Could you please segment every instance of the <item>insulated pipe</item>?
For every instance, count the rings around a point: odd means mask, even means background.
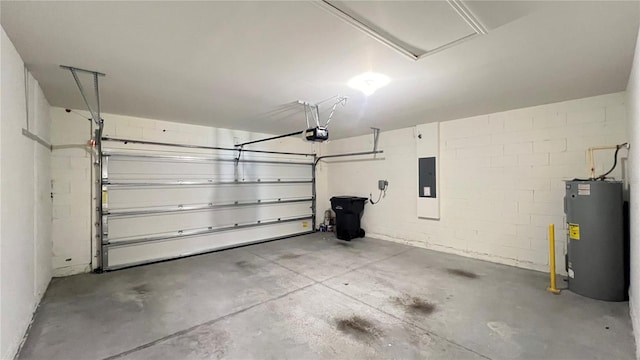
[[[555,237],[554,224],[549,224],[549,254],[550,276],[550,285],[546,290],[554,294],[559,294],[560,290],[557,289],[556,284],[556,275],[555,252]]]

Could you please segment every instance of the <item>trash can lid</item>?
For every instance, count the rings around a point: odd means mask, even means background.
[[[335,199],[338,200],[350,200],[354,201],[360,200],[365,201],[369,199],[364,197],[350,196],[335,196],[330,199],[331,200]]]

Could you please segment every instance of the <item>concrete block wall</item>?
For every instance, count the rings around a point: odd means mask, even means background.
[[[93,157],[86,144],[91,137],[92,130],[88,112],[78,110],[68,113],[63,108],[51,108],[52,126],[52,140],[54,147],[51,166],[53,190],[53,226],[52,230],[53,250],[53,276],[63,276],[90,271],[95,265],[96,245],[94,241],[95,203],[94,188]],[[105,122],[104,136],[172,143],[225,147],[232,147],[237,143],[264,138],[272,135],[186,124],[110,114],[101,114]],[[246,149],[258,149],[312,153],[317,145],[306,142],[298,138],[286,138],[278,140],[247,146]],[[110,142],[104,147],[118,147],[122,144]]]
[[[92,227],[91,223],[92,215],[92,156],[86,145],[91,137],[92,127],[85,113],[81,116],[77,113],[66,113],[62,108],[51,108],[51,115],[52,122],[51,137],[53,148],[51,162],[52,190],[53,202],[52,230],[53,252],[52,264],[54,276],[61,276],[90,271],[90,266]]]
[[[50,236],[51,216],[50,181],[49,169],[50,149],[23,135],[22,130],[27,129],[45,141],[49,141],[49,104],[36,80],[24,68],[24,62],[2,28],[0,35],[1,78],[0,143],[0,334],[0,359],[11,359],[16,354],[33,314],[51,279],[51,240]]]
[[[565,221],[563,208],[564,180],[589,177],[587,147],[619,144],[628,140],[624,92],[444,122],[440,123],[440,176],[441,220],[418,219],[416,215],[417,171],[415,128],[381,132],[379,148],[386,152],[377,159],[366,157],[322,164],[328,183],[325,193],[319,194],[319,212],[330,207],[328,199],[336,195],[378,196],[377,179],[386,179],[390,182],[386,198],[376,205],[366,205],[362,225],[370,236],[526,268],[546,271],[548,264],[548,224],[556,224],[558,271],[564,272]],[[371,150],[373,142],[372,135],[332,141],[324,145],[326,153]],[[596,174],[605,173],[613,163],[613,151],[603,151],[596,154]],[[626,165],[626,150],[620,153],[622,162],[611,175],[620,180]]]

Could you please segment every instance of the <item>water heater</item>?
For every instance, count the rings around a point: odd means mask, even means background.
[[[568,286],[572,292],[591,298],[608,301],[623,301],[627,299],[628,276],[626,268],[626,254],[623,209],[623,183],[616,181],[581,181],[575,180],[566,182],[565,208],[568,232],[567,260]]]

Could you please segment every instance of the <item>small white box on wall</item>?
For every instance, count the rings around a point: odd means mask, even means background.
[[[416,192],[417,204],[417,218],[440,219],[439,200],[441,196],[439,182],[439,123],[430,123],[416,126],[416,147],[417,159],[416,164],[418,177],[417,181],[418,187]]]

